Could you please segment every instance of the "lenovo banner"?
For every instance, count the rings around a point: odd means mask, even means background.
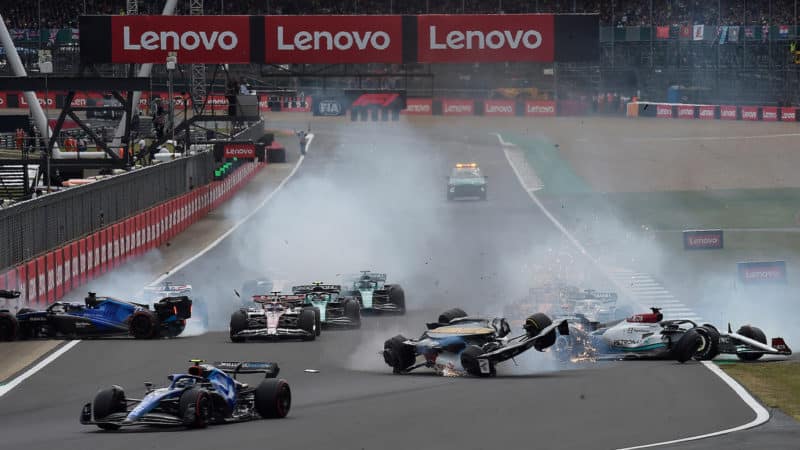
[[[725,120],[737,120],[737,107],[730,105],[720,105],[720,119]]]
[[[556,116],[556,103],[553,101],[526,101],[525,104],[525,115],[528,116],[540,117],[549,116]]]
[[[397,15],[390,16],[311,16],[265,16],[265,62],[283,64],[292,63],[338,64],[343,63],[403,63],[403,41],[402,16]]]
[[[442,111],[443,115],[452,115],[465,116],[474,114],[474,101],[465,99],[444,99],[442,102]]]
[[[712,105],[699,105],[698,108],[698,118],[702,120],[711,120],[715,119],[715,111],[716,107]]]
[[[796,108],[790,107],[782,107],[781,110],[781,121],[792,121],[790,122],[796,121],[797,114],[796,113]]]
[[[785,261],[769,261],[765,262],[743,262],[737,263],[738,274],[740,281],[747,284],[785,283],[787,280],[786,265]]]
[[[683,119],[695,119],[694,105],[679,105],[677,109],[678,118]]]
[[[741,106],[741,119],[749,121],[758,121],[758,112],[759,108],[754,106]]]
[[[515,101],[511,100],[484,100],[483,114],[486,116],[514,116],[516,112]]]
[[[684,249],[690,250],[707,249],[723,249],[723,231],[719,229],[717,230],[687,230],[683,232],[683,237]]]
[[[672,105],[668,104],[656,104],[656,117],[661,118],[672,118],[673,114]]]
[[[762,107],[762,121],[778,121],[778,107],[764,106],[766,107]]]
[[[256,159],[256,148],[255,144],[249,143],[230,143],[224,145],[223,153],[223,157],[227,159],[237,158],[242,159]]]
[[[406,109],[401,111],[402,114],[415,115],[432,115],[432,99],[428,98],[408,98],[406,101]]]

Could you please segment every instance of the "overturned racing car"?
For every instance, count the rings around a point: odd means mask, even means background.
[[[231,315],[229,331],[231,340],[235,342],[243,342],[248,339],[292,338],[306,340],[314,340],[321,332],[320,310],[312,306],[302,305],[305,297],[301,295],[282,295],[278,292],[274,292],[270,295],[256,295],[252,297],[256,305],[261,307],[242,308]]]
[[[427,329],[419,339],[408,339],[400,334],[385,341],[382,355],[386,364],[390,366],[395,374],[405,374],[422,367],[433,369],[438,375],[455,375],[466,374],[481,377],[496,376],[496,365],[514,357],[532,348],[543,351],[554,344],[558,336],[569,332],[566,320],[553,321],[543,313],[537,313],[527,318],[524,327],[525,334],[510,338],[511,329],[505,319],[499,318],[492,319],[468,316],[463,310],[455,308],[443,312],[439,317],[437,322],[427,324]]]
[[[791,351],[782,338],[778,337],[772,339],[771,345],[767,345],[767,339],[762,330],[750,325],[744,325],[734,333],[728,324],[728,333],[722,333],[711,324],[699,325],[688,319],[664,320],[659,308],[652,307],[650,313],[636,314],[625,319],[603,324],[591,321],[579,314],[568,319],[569,334],[558,337],[553,350],[561,361],[574,361],[604,359],[672,359],[682,363],[691,359],[700,360],[710,360],[721,354],[732,354],[745,361],[755,361],[765,354],[790,355]]]
[[[361,271],[360,275],[353,278],[348,290],[341,293],[345,296],[355,298],[360,304],[363,312],[373,312],[405,314],[405,295],[402,287],[398,284],[386,284],[387,275],[384,273],[378,273],[367,270]]]

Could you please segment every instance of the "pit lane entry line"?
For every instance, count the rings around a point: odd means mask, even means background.
[[[255,209],[238,221],[227,231],[217,239],[194,255],[190,257],[162,275],[149,284],[159,283],[182,269],[215,247],[265,206],[285,185],[295,174],[305,159],[305,155],[301,154],[292,170],[272,192],[264,198],[260,204],[258,204]],[[5,384],[0,386],[0,398],[25,380],[44,368],[72,348],[81,342],[80,340],[74,340],[69,342],[50,354],[40,362]],[[306,151],[308,151],[314,138],[314,134],[309,134],[306,147]]]
[[[759,426],[769,420],[769,413],[748,391],[711,361],[702,361],[701,363],[730,387],[740,398],[746,404],[752,409],[756,416],[752,421],[739,426],[710,433],[673,440],[622,448],[617,450],[630,450],[655,447],[703,439],[718,436]],[[513,144],[503,140],[502,136],[498,133],[493,133],[498,139],[508,162],[521,185],[536,205],[545,215],[579,251],[600,267],[601,271],[606,272],[567,229],[550,213],[537,197],[534,190],[527,188],[518,170],[511,161],[505,148]]]

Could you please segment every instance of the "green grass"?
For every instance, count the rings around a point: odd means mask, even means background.
[[[778,409],[800,421],[800,361],[787,361],[785,362],[741,363],[724,364],[720,365],[721,369],[734,378],[756,396],[766,406]]]
[[[588,183],[574,171],[568,162],[564,159],[555,145],[543,138],[537,138],[514,135],[510,139],[521,148],[526,150],[525,155],[529,165],[534,168],[544,187],[541,192],[546,195],[558,195],[589,194],[593,191]]]

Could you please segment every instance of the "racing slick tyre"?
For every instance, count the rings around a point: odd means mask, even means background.
[[[303,340],[310,341],[314,340],[317,336],[317,332],[315,328],[318,317],[313,308],[304,308],[299,313],[297,321],[298,328],[310,334],[303,335]]]
[[[291,405],[291,390],[287,381],[283,379],[273,379],[264,379],[256,389],[254,396],[254,406],[257,413],[264,418],[283,418],[288,415]]]
[[[467,313],[463,309],[457,308],[451,308],[441,313],[438,319],[438,323],[441,325],[446,325],[450,323],[454,319],[467,316]]]
[[[12,341],[18,338],[19,332],[19,324],[15,316],[9,313],[5,312],[0,312],[0,341]]]
[[[762,330],[756,327],[748,325],[744,325],[737,330],[737,334],[741,335],[759,342],[766,345],[767,340],[765,335]],[[738,358],[744,361],[754,361],[760,359],[763,355],[763,353],[737,353]]]
[[[178,322],[173,322],[166,324],[163,330],[163,334],[165,337],[172,338],[178,337],[184,330],[186,326],[185,321],[176,321]]]
[[[681,363],[684,363],[692,358],[703,349],[710,346],[710,340],[707,333],[699,332],[697,328],[693,328],[686,331],[680,338],[673,348],[672,353],[674,359]]]
[[[315,324],[316,336],[320,336],[322,331],[321,314],[319,308],[314,307],[313,310],[315,314]]]
[[[18,338],[23,340],[29,339],[37,337],[37,333],[33,326],[29,324],[23,323],[19,324],[18,333]],[[35,312],[33,309],[27,308],[22,308],[17,311],[17,315],[25,314]]]
[[[389,301],[393,304],[398,307],[397,314],[405,314],[405,296],[404,291],[400,285],[396,284],[388,285],[385,287],[388,291]]]
[[[461,363],[467,373],[473,376],[482,377],[488,377],[496,375],[495,365],[485,358],[482,362],[478,357],[485,352],[482,348],[475,345],[468,345],[462,352],[460,356]]]
[[[705,334],[708,340],[708,345],[701,348],[694,354],[694,359],[699,361],[706,360],[713,360],[720,353],[719,346],[720,335],[717,329],[713,325],[705,324],[702,326],[696,328],[698,333]]]
[[[234,312],[231,316],[229,328],[231,341],[237,343],[245,341],[245,338],[240,336],[236,336],[236,334],[248,328],[248,317],[246,311],[242,310]]]
[[[117,385],[98,391],[93,400],[92,408],[95,422],[101,420],[112,414],[126,411],[127,404],[124,390]],[[97,423],[98,427],[105,430],[116,430],[120,428],[119,425],[108,423]]]
[[[159,334],[159,326],[158,319],[154,313],[148,310],[141,310],[135,312],[130,320],[129,331],[132,336],[137,339],[150,339],[157,338]]]
[[[552,320],[548,316],[543,313],[535,313],[527,318],[523,326],[524,329],[529,337],[537,336],[541,331],[552,324]],[[539,352],[555,344],[556,340],[556,331],[552,330],[551,332],[542,337],[533,345]]]
[[[385,341],[383,354],[385,363],[393,368],[393,373],[398,374],[403,373],[409,367],[413,365],[416,359],[414,348],[404,344],[407,339],[401,335],[397,335]]]
[[[207,391],[203,389],[188,389],[181,394],[179,402],[179,416],[187,428],[204,428],[208,425],[211,415],[211,397]]]
[[[361,315],[360,311],[361,307],[360,303],[354,299],[347,299],[344,304],[344,316],[350,319],[351,325],[349,325],[353,328],[360,328],[361,324]]]

